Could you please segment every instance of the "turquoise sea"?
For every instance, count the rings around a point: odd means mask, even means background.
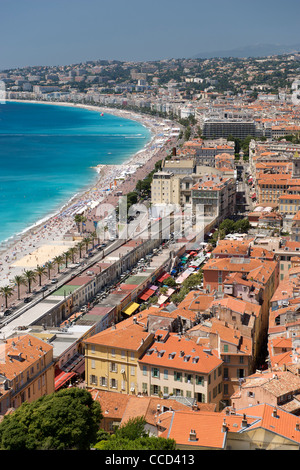
[[[99,112],[75,107],[28,103],[7,102],[0,106],[0,242],[4,241],[57,211],[77,193],[92,185],[98,174],[91,167],[100,164],[121,164],[146,145],[151,140],[151,131],[136,121],[118,117],[104,112],[103,117]]]

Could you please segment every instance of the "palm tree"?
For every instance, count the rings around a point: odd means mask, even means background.
[[[87,220],[85,216],[81,214],[77,214],[74,216],[74,220],[77,225],[78,232],[82,232],[83,230],[83,223]],[[80,226],[81,223],[81,228]]]
[[[24,273],[25,281],[28,286],[28,292],[31,293],[31,286],[33,281],[35,281],[36,277],[36,275],[34,271],[30,270],[25,270]]]
[[[48,278],[50,281],[51,273],[51,268],[52,270],[54,266],[54,262],[48,261],[45,265],[48,271]]]
[[[8,302],[7,301],[9,296],[10,298],[13,294],[13,288],[10,286],[5,286],[0,288],[0,295],[5,298],[5,308],[9,307],[8,306]]]
[[[77,226],[77,231],[80,232],[80,228],[81,218],[82,216],[80,214],[76,214],[74,217],[74,220]]]
[[[63,257],[59,255],[54,258],[54,262],[57,266],[57,269],[58,267],[57,273],[60,273],[60,265],[61,265],[63,261]]]
[[[65,259],[65,266],[67,269],[68,265],[68,261],[71,257],[71,254],[69,250],[68,251],[63,254],[63,255]]]
[[[37,266],[36,270],[35,270],[37,274],[39,277],[39,286],[41,286],[41,282],[42,276],[43,275],[46,273],[46,268],[43,266]]]
[[[72,262],[74,265],[75,260],[74,257],[78,250],[76,250],[78,249],[74,246],[70,248],[69,251],[70,254],[72,258]]]
[[[20,275],[16,275],[14,278],[14,281],[18,289],[18,300],[20,300],[20,287],[21,285],[25,285],[26,283],[25,279],[24,277]]]
[[[91,242],[91,238],[89,237],[87,237],[83,239],[83,243],[85,244],[86,248],[86,252],[87,254],[89,243]]]
[[[90,234],[90,236],[93,246],[93,250],[95,246],[95,239],[98,239],[98,243],[99,243],[99,239],[98,238],[97,233],[98,232],[94,231]]]
[[[79,257],[82,258],[82,249],[84,246],[84,242],[82,241],[80,242],[79,242],[77,246],[78,246],[79,253]]]

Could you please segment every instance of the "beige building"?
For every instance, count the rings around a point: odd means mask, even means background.
[[[174,172],[165,171],[161,171],[154,174],[151,186],[151,200],[152,204],[180,204],[180,180],[179,175],[174,175]]]
[[[54,372],[53,347],[45,342],[31,335],[27,334],[7,339],[0,345],[1,351],[0,376],[1,385],[0,406],[0,415],[5,414],[9,408],[15,409],[22,405],[25,401],[29,403],[43,396],[54,392]]]
[[[222,361],[215,352],[200,345],[193,340],[175,333],[170,333],[165,330],[158,330],[156,333],[155,341],[138,362],[139,366],[138,373],[139,392],[145,395],[166,397],[173,396],[190,398],[202,403],[215,403],[218,410],[221,406],[220,402],[222,399]]]

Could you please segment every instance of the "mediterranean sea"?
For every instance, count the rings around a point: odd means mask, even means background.
[[[94,167],[100,164],[121,164],[143,148],[151,139],[151,131],[139,122],[105,113],[102,116],[98,110],[89,110],[78,107],[30,103],[8,102],[0,106],[0,242],[3,242],[57,211],[76,194],[92,186],[98,175]]]

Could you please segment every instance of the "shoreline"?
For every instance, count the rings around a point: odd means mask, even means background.
[[[83,188],[50,214],[46,215],[35,223],[0,243],[0,286],[9,285],[13,277],[21,274],[25,268],[17,268],[12,265],[44,244],[58,244],[62,245],[66,243],[64,237],[67,233],[76,232],[76,225],[74,221],[75,212],[84,210],[90,214],[103,201],[116,190],[123,180],[117,179],[116,174],[119,175],[127,170],[126,177],[134,176],[136,172],[144,167],[165,145],[168,139],[159,139],[159,146],[157,140],[162,131],[161,126],[166,124],[167,119],[144,116],[130,111],[76,103],[29,100],[17,100],[13,99],[6,101],[19,103],[46,104],[60,106],[77,107],[97,112],[111,114],[126,119],[131,119],[138,122],[150,131],[150,139],[142,149],[132,155],[122,163],[109,165],[101,164],[92,167],[95,171],[95,180],[90,182]],[[112,181],[117,182],[112,189],[111,185]]]

